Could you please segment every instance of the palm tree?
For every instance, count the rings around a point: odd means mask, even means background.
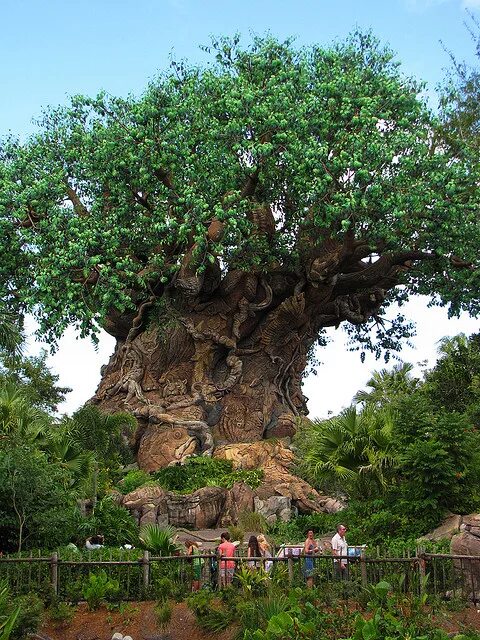
[[[70,490],[78,494],[85,490],[85,486],[91,476],[95,461],[95,457],[93,453],[82,449],[81,445],[72,436],[61,424],[56,429],[52,429],[46,436],[40,447],[48,457],[52,463],[70,472],[69,477],[70,479],[68,487]]]
[[[173,555],[178,548],[175,542],[177,537],[174,528],[168,525],[163,527],[154,523],[150,523],[142,526],[139,533],[139,538],[142,544],[145,549],[162,556],[166,556]]]
[[[359,410],[357,406],[353,405],[336,416],[327,420],[315,421],[303,435],[307,442],[302,448],[303,458],[301,465],[306,473],[317,483],[323,484],[328,481],[340,484],[346,491],[356,489],[362,493],[369,493],[373,490],[386,484],[386,470],[395,463],[392,435],[394,422],[391,412],[386,409],[380,410],[371,405]]]
[[[402,363],[394,366],[392,370],[382,369],[383,370],[373,372],[372,376],[366,384],[370,391],[364,390],[358,391],[354,397],[353,402],[374,405],[378,407],[385,407],[400,396],[403,396],[411,393],[418,388],[419,380],[410,376],[414,366],[409,363]]]
[[[50,430],[52,425],[52,420],[48,415],[31,404],[26,396],[14,384],[7,384],[4,386],[0,387],[0,435],[3,437],[13,437],[21,439],[23,442],[36,443],[38,444]]]
[[[0,350],[4,351],[10,354],[19,354],[21,350],[21,345],[23,341],[23,337],[22,332],[17,323],[15,314],[5,308],[4,303],[0,303]]]
[[[70,418],[66,418],[64,422],[66,430],[74,442],[78,444],[83,451],[88,452],[91,456],[91,495],[94,508],[97,500],[99,470],[101,466],[107,467],[111,464],[116,465],[128,456],[130,452],[128,445],[128,437],[136,426],[136,421],[134,417],[126,413],[107,414],[102,412],[95,405],[85,405]]]

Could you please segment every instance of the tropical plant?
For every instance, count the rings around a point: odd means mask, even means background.
[[[98,609],[108,595],[116,595],[119,590],[119,582],[108,577],[107,573],[103,570],[97,574],[89,573],[87,582],[83,587],[82,592],[83,596],[91,611]]]
[[[48,616],[51,622],[59,626],[68,626],[72,621],[76,612],[76,608],[70,604],[63,602],[59,601],[52,604],[48,610]]]
[[[29,593],[18,597],[14,599],[15,606],[18,606],[20,610],[12,632],[12,640],[22,640],[29,637],[37,632],[43,622],[44,614],[44,604],[38,595],[34,593]]]
[[[254,489],[259,485],[263,477],[263,470],[234,470],[232,461],[201,456],[193,456],[187,460],[185,464],[169,466],[161,469],[154,473],[153,476],[161,486],[168,490],[189,493],[205,486],[219,486],[231,488],[235,482],[244,482]]]
[[[270,582],[268,573],[260,568],[252,571],[249,567],[242,566],[236,571],[235,575],[244,595],[245,596],[250,598],[261,594],[265,594]]]
[[[8,586],[4,584],[0,584],[0,640],[9,640],[17,618],[20,612],[20,607],[11,607],[11,598]]]
[[[149,483],[154,483],[152,477],[146,472],[137,468],[136,470],[130,470],[122,479],[118,484],[117,487],[123,494],[127,494],[136,489]]]
[[[18,322],[19,318],[16,314],[5,305],[3,300],[4,296],[0,293],[0,353],[2,352],[12,355],[19,355],[21,352],[21,347],[23,340],[23,335]]]
[[[235,614],[235,610],[233,606],[228,607],[224,606],[221,602],[216,599],[213,593],[202,590],[188,596],[187,601],[188,607],[192,610],[199,625],[202,629],[215,633],[227,628],[233,621]]]
[[[389,405],[403,395],[410,394],[418,388],[420,380],[410,375],[413,368],[413,364],[405,363],[395,365],[391,370],[383,369],[379,371],[374,371],[371,378],[367,381],[366,385],[370,390],[357,391],[353,399],[354,403],[363,403],[381,408]]]
[[[128,510],[117,504],[111,495],[107,495],[97,503],[92,514],[82,521],[79,525],[79,529],[84,539],[99,532],[103,534],[106,546],[121,546],[127,543],[136,546],[138,543],[138,526],[136,521]]]
[[[51,464],[45,454],[31,444],[12,444],[4,441],[0,453],[0,532],[6,548],[16,548],[19,552],[26,544],[31,547],[53,548],[67,542],[74,533],[78,521],[74,495],[69,490],[71,475],[69,471]]]
[[[58,386],[59,375],[53,373],[47,365],[47,351],[42,349],[39,355],[33,356],[27,356],[21,353],[0,353],[0,386],[12,385],[20,390],[32,405],[45,411],[56,411],[58,404],[65,400],[65,395],[70,392],[71,388]]]
[[[434,406],[441,410],[463,412],[470,412],[480,406],[480,333],[467,337],[464,333],[450,338],[444,338],[439,345],[439,357],[433,369],[427,372],[425,378],[425,391]],[[480,410],[476,420],[480,415]]]
[[[386,409],[379,410],[374,406],[368,405],[362,409],[353,405],[336,416],[326,420],[316,421],[305,426],[297,436],[296,440],[300,452],[301,468],[308,478],[312,478],[318,483],[323,484],[329,480],[342,485],[344,489],[368,493],[378,487],[386,485],[385,473],[395,462],[392,437],[394,424],[393,414]]]
[[[171,556],[179,549],[175,541],[177,536],[174,528],[167,525],[163,526],[153,523],[149,523],[141,526],[138,536],[144,548],[156,554],[163,556]]]
[[[251,532],[262,533],[266,533],[268,526],[266,519],[261,513],[253,511],[246,510],[242,510],[239,515],[238,522],[244,531]]]
[[[43,411],[33,405],[20,388],[11,383],[0,387],[0,437],[13,439],[23,443],[34,443],[39,444],[52,427],[52,419]]]
[[[170,602],[166,601],[160,601],[155,604],[154,611],[156,621],[159,627],[163,630],[167,628],[170,622],[172,615],[172,606]]]

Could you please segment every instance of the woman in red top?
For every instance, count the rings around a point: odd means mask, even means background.
[[[221,584],[224,586],[229,585],[232,581],[235,570],[236,562],[230,558],[226,560],[220,560],[220,570]],[[220,557],[233,558],[235,555],[236,548],[234,544],[230,542],[230,535],[227,531],[221,534],[221,544],[217,547],[217,552]]]

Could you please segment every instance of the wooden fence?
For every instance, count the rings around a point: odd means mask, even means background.
[[[0,557],[0,582],[7,581],[13,595],[18,595],[32,591],[42,594],[54,594],[66,601],[77,602],[83,599],[83,588],[89,575],[104,570],[110,578],[118,580],[120,587],[117,599],[126,600],[147,600],[156,598],[163,578],[170,578],[177,596],[184,595],[190,591],[193,577],[192,556],[154,556],[145,551],[139,557],[138,552],[129,551],[125,559],[105,559],[105,554],[93,554],[85,558],[61,557],[56,553],[46,556],[19,557],[15,556]],[[346,575],[341,576],[336,569],[337,558],[327,555],[320,555],[313,558],[314,567],[313,574],[316,585],[336,585],[339,594],[346,599],[358,596],[361,590],[382,580],[388,581],[396,591],[418,594],[425,592],[444,598],[459,598],[480,601],[480,557],[422,553],[409,557],[367,557],[364,552],[359,558],[344,557],[347,567]],[[268,573],[271,578],[282,584],[297,586],[304,584],[305,555],[256,559],[237,556],[233,558],[237,570],[242,566],[251,566],[252,562],[259,566],[271,561]],[[221,586],[221,574],[216,556],[212,554],[204,554],[193,557],[202,563],[202,586],[217,588]]]

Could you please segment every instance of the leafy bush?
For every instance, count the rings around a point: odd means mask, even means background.
[[[228,530],[230,535],[230,539],[233,541],[238,541],[243,544],[245,533],[244,529],[240,526],[239,526],[231,525]]]
[[[263,477],[262,470],[246,471],[242,470],[234,471],[231,461],[199,456],[188,459],[186,464],[167,467],[155,472],[154,477],[162,487],[168,490],[183,493],[189,493],[206,486],[218,486],[230,488],[237,482],[244,482],[253,488],[257,488]]]
[[[144,548],[156,554],[163,556],[169,556],[174,555],[178,548],[174,541],[176,536],[174,527],[166,526],[162,527],[158,524],[150,523],[141,527],[138,536]]]
[[[238,520],[238,524],[246,531],[251,531],[259,533],[266,533],[268,528],[268,524],[265,517],[260,513],[252,511],[243,511],[240,515]]]
[[[41,625],[44,617],[44,606],[42,601],[39,596],[33,593],[26,594],[15,599],[15,606],[18,606],[20,610],[12,632],[12,640],[21,639],[25,638],[30,634],[35,633]]]
[[[48,611],[49,618],[51,622],[58,626],[68,626],[72,621],[75,614],[76,608],[64,602],[57,602],[51,606]]]
[[[174,587],[173,583],[171,579],[167,577],[162,577],[156,581],[155,588],[158,600],[161,602],[165,602],[171,597],[173,593]]]
[[[160,601],[155,605],[154,610],[155,618],[158,625],[161,629],[166,629],[170,622],[172,615],[172,605],[167,601]]]
[[[121,493],[125,495],[138,488],[150,483],[154,483],[150,474],[142,470],[130,470],[118,484],[117,487]]]
[[[187,605],[193,612],[200,627],[205,630],[215,633],[227,628],[234,618],[235,610],[233,607],[226,607],[210,592],[202,590],[190,595],[187,599]]]
[[[242,590],[244,596],[249,597],[256,596],[266,593],[269,583],[269,575],[261,569],[252,570],[247,567],[243,566],[236,572],[235,576]]]
[[[5,585],[0,585],[0,640],[9,640],[10,637],[20,611],[20,607],[15,605],[12,609],[10,595],[8,587]]]
[[[138,540],[138,527],[136,521],[127,509],[116,504],[112,496],[105,496],[97,505],[93,514],[82,522],[79,528],[83,538],[85,538],[101,532],[104,536],[106,546],[118,546],[128,543],[136,545]],[[83,545],[84,539],[80,540]]]
[[[90,573],[89,575],[87,584],[83,588],[82,593],[91,611],[98,609],[103,602],[106,596],[110,594],[117,594],[119,590],[119,582],[109,578],[103,569],[99,574],[94,574]]]

